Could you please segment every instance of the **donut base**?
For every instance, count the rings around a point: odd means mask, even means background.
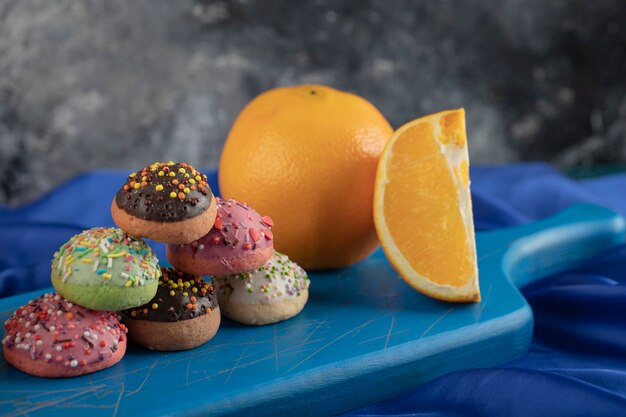
[[[10,364],[21,371],[34,376],[52,378],[61,378],[78,376],[95,372],[112,366],[116,364],[121,360],[125,353],[127,344],[126,339],[122,341],[118,342],[118,349],[113,353],[111,357],[99,362],[82,366],[72,368],[59,365],[55,363],[40,359],[34,360],[27,356],[20,354],[16,350],[11,350],[4,346],[3,353],[6,360]]]
[[[74,303],[93,310],[106,311],[117,311],[140,306],[150,301],[154,296],[158,287],[158,280],[154,280],[143,286],[126,288],[122,287],[98,285],[80,285],[65,283],[53,272],[51,281],[54,287],[61,296]]]
[[[220,298],[219,302],[223,315],[228,318],[239,323],[247,325],[263,325],[275,323],[289,319],[300,313],[304,307],[308,299],[308,290],[304,290],[299,297],[270,304],[261,303],[257,304],[247,304],[231,303],[225,298]]]
[[[204,258],[198,255],[194,255],[187,251],[173,251],[169,245],[166,248],[166,255],[168,260],[175,268],[190,274],[210,276],[226,275],[230,275],[252,270],[260,267],[269,261],[272,256],[274,251],[273,247],[269,247],[252,251],[248,255],[226,258]]]
[[[135,319],[125,316],[122,320],[128,328],[128,336],[132,342],[152,350],[161,351],[176,351],[192,349],[205,343],[214,337],[219,327],[221,320],[219,307],[217,307],[209,313],[195,318],[176,322],[160,322]]]
[[[216,199],[212,196],[210,205],[204,212],[192,218],[178,221],[168,222],[162,222],[145,220],[127,213],[122,209],[117,206],[114,198],[111,205],[111,214],[116,225],[125,232],[136,237],[148,238],[160,242],[172,244],[181,244],[190,243],[204,236],[210,231],[214,224],[217,212]]]

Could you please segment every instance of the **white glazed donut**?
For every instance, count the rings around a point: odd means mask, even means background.
[[[302,310],[308,299],[309,278],[304,270],[285,255],[275,251],[271,259],[258,269],[238,274],[213,277],[213,283],[217,293],[219,305],[223,315],[242,324],[253,325],[260,325],[274,323],[288,319],[296,315]]]

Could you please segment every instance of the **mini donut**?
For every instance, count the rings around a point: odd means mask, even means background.
[[[157,162],[129,175],[126,182],[116,194],[111,205],[111,214],[116,225],[133,236],[150,238],[156,241],[173,244],[189,243],[205,235],[212,228],[216,214],[216,206],[215,199],[207,182],[207,177],[186,163],[175,163],[170,161],[166,164]]]
[[[310,281],[305,271],[285,255],[275,251],[273,257],[266,264],[255,270],[233,275],[213,277],[213,284],[215,285],[221,310],[225,317],[246,325],[261,325],[274,323],[288,319],[296,315],[302,310],[308,299],[308,290]]]
[[[217,197],[217,214],[214,225],[210,232],[196,241],[189,244],[179,245],[167,245],[166,255],[170,263],[176,268],[191,274],[204,275],[228,275],[242,272],[260,267],[270,259],[273,253],[273,235],[270,229],[273,225],[272,219],[268,216],[262,216],[250,207],[233,199],[225,200]]]
[[[75,303],[90,309],[115,311],[142,305],[151,299],[157,290],[160,271],[157,258],[145,241],[133,237],[116,228],[99,227],[86,230],[73,237],[54,254],[51,277],[53,285],[60,295]]]
[[[121,360],[126,350],[126,327],[119,322],[117,313],[91,310],[78,306],[56,294],[48,293],[30,301],[27,305],[18,308],[4,324],[5,336],[2,340],[4,358],[14,367],[30,375],[55,378],[60,377],[69,377],[87,374],[112,366]]]
[[[216,296],[212,285],[204,281],[201,277],[188,274],[169,268],[163,268],[156,296],[143,306],[123,311],[122,316],[129,330],[129,338],[135,343],[153,350],[164,351],[176,351],[194,348],[210,340],[216,333],[219,327],[221,319]]]

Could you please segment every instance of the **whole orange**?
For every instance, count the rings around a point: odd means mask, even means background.
[[[306,269],[323,269],[347,266],[368,256],[378,245],[373,219],[372,204],[377,163],[385,145],[394,132],[385,118],[370,102],[359,96],[319,85],[303,85],[269,90],[252,100],[240,113],[229,133],[222,153],[219,170],[219,183],[222,196],[247,202],[260,213],[271,216],[274,221],[273,231],[276,249],[286,254]]]

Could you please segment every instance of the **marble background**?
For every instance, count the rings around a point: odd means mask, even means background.
[[[323,83],[363,95],[379,107],[395,127],[420,115],[462,105],[467,111],[472,163],[500,163],[521,160],[545,159],[562,168],[626,162],[626,3],[622,0],[383,1],[155,0],[0,0],[0,204],[22,204],[78,173],[98,167],[135,168],[160,159],[179,159],[204,167],[215,167],[228,129],[241,108],[255,95],[274,86],[304,83]]]

